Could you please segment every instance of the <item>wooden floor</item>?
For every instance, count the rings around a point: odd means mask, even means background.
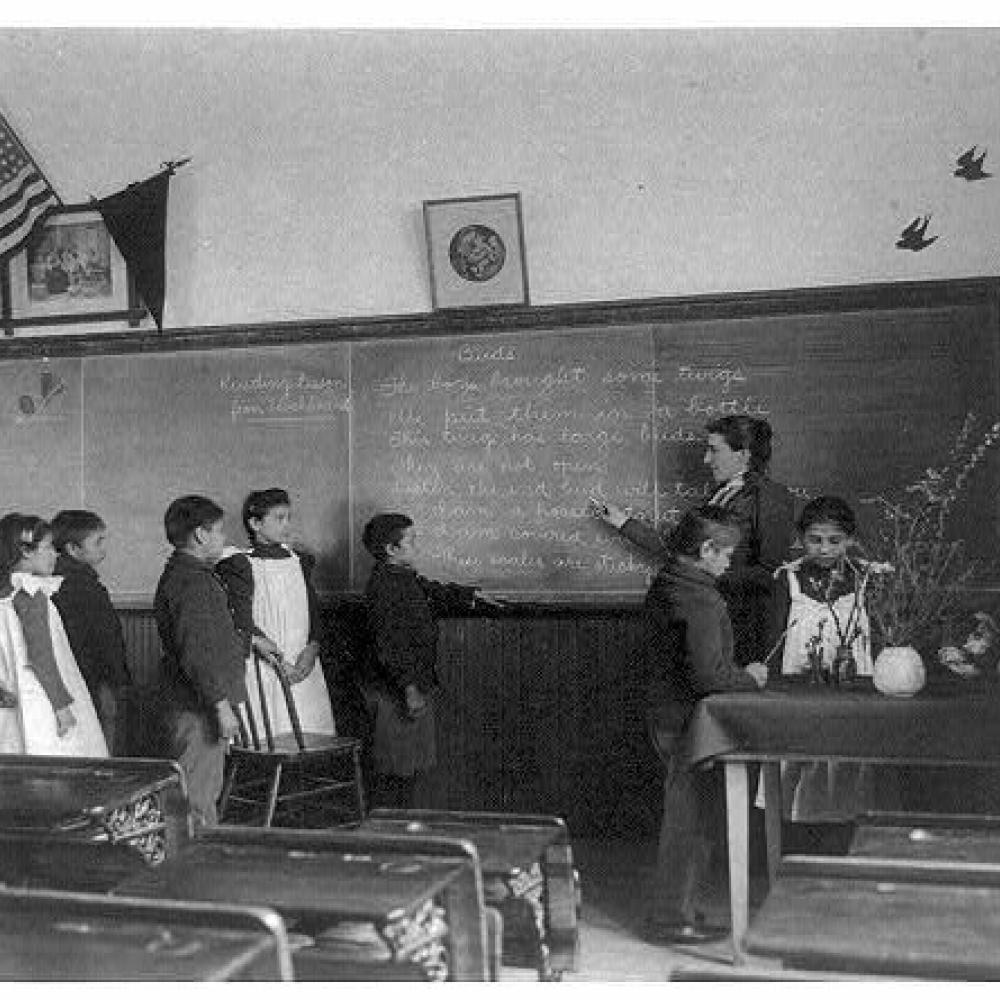
[[[666,981],[673,966],[728,965],[733,961],[728,941],[683,949],[647,943],[641,936],[646,898],[655,861],[656,842],[600,841],[573,840],[575,864],[580,874],[583,899],[580,928],[580,959],[578,972],[564,975],[564,982]],[[728,925],[728,903],[724,888],[724,872],[719,872],[719,879],[723,886],[705,907],[706,917],[713,922]],[[534,978],[531,971],[504,967],[503,981],[529,981]]]

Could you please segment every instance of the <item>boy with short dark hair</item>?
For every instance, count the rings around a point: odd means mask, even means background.
[[[60,614],[75,658],[89,690],[111,754],[124,753],[124,733],[117,724],[122,694],[130,681],[122,626],[107,589],[100,579],[97,568],[106,556],[107,526],[96,513],[86,510],[62,510],[51,521],[54,545],[58,552],[54,573],[64,579],[52,599]]]
[[[656,868],[651,882],[646,937],[655,942],[670,944],[699,944],[725,936],[726,930],[706,924],[697,912],[699,890],[707,889],[710,849],[722,830],[724,797],[718,769],[692,769],[681,751],[684,735],[699,700],[715,691],[754,691],[766,684],[767,666],[757,661],[742,668],[734,658],[733,630],[724,599],[716,584],[728,568],[742,529],[735,515],[716,506],[703,506],[687,510],[669,538],[670,557],[649,588],[644,604],[645,632],[644,654],[647,658],[647,720],[655,748],[666,765],[663,811]]]
[[[416,532],[411,519],[404,514],[379,514],[366,523],[361,540],[375,561],[366,589],[368,620],[373,645],[364,680],[365,697],[374,723],[373,753],[376,782],[372,797],[374,806],[412,807],[417,780],[436,764],[434,692],[439,683],[436,667],[439,614],[471,609],[476,601],[476,588],[452,584],[443,584],[420,577],[413,565],[416,548]],[[499,603],[483,596],[484,603]]]
[[[229,740],[238,733],[238,723],[233,707],[246,699],[244,660],[248,650],[231,617],[225,590],[213,571],[225,548],[222,508],[207,498],[190,494],[172,501],[164,516],[167,540],[174,546],[157,586],[154,607],[163,653],[160,663],[162,750],[179,762],[185,775],[194,825],[214,825],[217,821],[216,803],[222,789],[225,755]]]

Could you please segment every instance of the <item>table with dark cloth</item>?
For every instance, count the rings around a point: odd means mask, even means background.
[[[869,682],[850,690],[784,682],[775,688],[752,692],[728,692],[708,696],[698,703],[678,751],[692,767],[721,762],[725,772],[728,846],[733,944],[739,957],[748,922],[749,906],[748,840],[751,768],[761,764],[765,778],[765,823],[769,867],[772,877],[779,861],[781,820],[780,765],[783,761],[816,760],[901,765],[1000,767],[1000,686],[950,684],[932,685],[911,698],[890,697],[877,693]]]

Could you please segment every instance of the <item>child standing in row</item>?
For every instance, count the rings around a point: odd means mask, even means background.
[[[436,765],[435,695],[439,680],[436,670],[439,614],[471,609],[476,601],[476,588],[452,584],[444,584],[421,577],[414,566],[418,538],[412,520],[404,514],[388,513],[375,516],[363,528],[362,542],[375,561],[365,593],[372,648],[363,683],[365,695],[374,730],[373,745],[375,784],[372,795],[374,806],[413,808],[417,783]],[[492,598],[480,597],[487,604],[501,606]]]
[[[90,692],[107,742],[113,753],[124,751],[122,726],[116,725],[121,696],[130,679],[127,668],[125,643],[121,623],[97,569],[106,557],[107,530],[102,518],[89,510],[65,510],[59,512],[52,520],[53,541],[58,553],[55,565],[55,573],[62,578],[62,584],[52,598],[61,615],[75,658]]]
[[[107,745],[90,695],[75,659],[59,613],[51,599],[60,587],[61,580],[53,575],[56,559],[51,527],[40,517],[13,513],[0,518],[0,663],[3,673],[0,682],[14,704],[0,712],[0,751],[38,755],[108,757]]]
[[[233,624],[225,590],[213,570],[225,547],[223,510],[209,498],[190,494],[173,500],[164,516],[165,533],[174,550],[164,568],[156,590],[154,609],[163,653],[160,664],[159,727],[149,748],[154,755],[176,758],[184,772],[192,817],[195,827],[217,823],[217,798],[221,795],[226,749],[239,728],[234,706],[247,699],[244,679],[245,643]]]
[[[221,560],[216,569],[226,588],[236,628],[250,637],[254,652],[274,661],[290,680],[296,710],[304,732],[331,735],[337,734],[327,684],[319,657],[320,625],[316,595],[310,579],[314,560],[289,547],[291,504],[286,490],[274,488],[250,493],[243,504],[242,519],[251,547],[248,552],[238,552]],[[281,685],[275,671],[268,669],[261,673],[261,684],[273,733],[277,735],[293,731]],[[254,717],[261,718],[261,698],[252,657],[247,664],[246,686]]]

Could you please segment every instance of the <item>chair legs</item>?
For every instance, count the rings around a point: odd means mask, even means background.
[[[266,806],[264,818],[262,825],[265,827],[271,827],[277,805],[279,789],[282,776],[283,766],[279,761],[275,767],[268,789]]]
[[[359,746],[347,747],[335,758],[327,762],[327,767],[339,767],[341,776],[333,777],[324,770],[317,776],[317,761],[311,765],[299,759],[242,759],[234,755],[229,757],[218,805],[221,822],[245,822],[236,815],[244,816],[249,808],[254,812],[244,820],[267,828],[275,824],[302,826],[354,825],[363,821],[366,811],[366,801]],[[322,820],[332,804],[327,800],[332,796],[342,796],[332,819]]]
[[[226,767],[224,781],[218,804],[218,814],[220,818],[224,816],[229,802],[230,797],[235,781],[238,766],[235,761],[229,760]]]

